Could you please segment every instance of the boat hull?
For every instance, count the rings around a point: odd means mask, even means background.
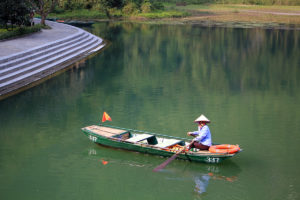
[[[111,147],[129,150],[132,151],[150,154],[157,155],[165,157],[169,157],[173,155],[177,152],[166,151],[165,149],[163,149],[155,148],[150,145],[144,144],[137,144],[129,143],[120,139],[116,138],[110,138],[99,135],[91,131],[84,128],[81,130],[87,135],[90,140],[98,144]],[[189,151],[189,152],[182,153],[177,156],[178,159],[193,161],[197,162],[214,163],[219,163],[226,159],[231,157],[235,155],[236,154],[211,154],[213,153],[200,154],[196,152]]]

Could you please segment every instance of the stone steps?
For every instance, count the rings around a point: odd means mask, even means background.
[[[20,52],[22,53],[17,53],[13,55],[8,56],[0,58],[0,64],[7,63],[10,61],[32,54],[44,49],[46,46],[47,48],[61,44],[68,41],[71,41],[81,35],[85,33],[84,32],[80,30],[79,32],[70,36],[53,42],[30,49],[26,51]]]
[[[74,45],[65,49],[60,50],[60,51],[45,55],[37,59],[32,61],[33,65],[27,64],[24,66],[18,67],[18,69],[17,70],[13,70],[9,73],[0,77],[0,88],[2,85],[2,83],[8,82],[13,79],[25,74],[30,73],[38,69],[43,68],[48,65],[54,62],[56,63],[62,59],[65,59],[65,56],[68,56],[73,54],[80,50],[85,48],[89,45],[90,45],[94,42],[96,42],[96,39],[92,39],[94,40],[86,41],[86,40],[77,45],[73,48],[72,48]],[[87,45],[83,43],[87,42]]]
[[[76,36],[69,40],[69,39],[65,41],[61,41],[60,43],[48,45],[45,47],[41,47],[30,52],[26,52],[23,56],[17,56],[5,62],[1,63],[1,59],[0,62],[0,74],[5,72],[6,69],[11,68],[19,64],[27,61],[31,61],[31,60],[43,55],[43,54],[47,54],[50,52],[56,51],[57,50],[65,46],[67,46],[77,42],[85,38],[87,34],[83,32],[79,33],[81,34],[76,34]]]
[[[102,39],[83,30],[78,28],[78,32],[61,40],[56,41],[13,55],[8,58],[2,57],[0,60],[0,95],[8,93],[48,76],[70,65],[75,61],[88,55],[100,49],[104,46]]]
[[[12,67],[10,67],[0,71],[1,76],[0,77],[0,84],[4,82],[5,80],[9,80],[9,78],[35,68],[44,66],[45,64],[50,63],[55,59],[59,58],[63,56],[67,53],[71,51],[71,52],[76,50],[76,48],[80,47],[94,38],[90,35],[87,35],[85,39],[80,41],[73,44],[68,45],[65,47],[58,48],[58,49],[53,51],[49,51],[48,53],[41,54],[40,56],[24,62],[22,62]],[[59,55],[59,57],[57,56],[55,55]]]

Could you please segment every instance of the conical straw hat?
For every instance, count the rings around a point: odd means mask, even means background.
[[[201,116],[196,119],[195,122],[205,122],[210,123],[210,120],[206,118],[202,113]]]

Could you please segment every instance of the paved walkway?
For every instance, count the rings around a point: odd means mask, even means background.
[[[16,39],[8,40],[0,42],[0,58],[3,57],[8,57],[12,55],[20,52],[29,50],[29,49],[44,45],[47,43],[62,39],[75,33],[79,30],[75,28],[66,24],[54,23],[50,21],[48,21],[45,23],[53,28],[51,29],[42,29],[40,32],[31,34],[27,36],[18,38]],[[40,21],[39,19],[35,19],[35,23],[39,23]]]
[[[105,45],[103,39],[79,28],[64,24],[47,21],[47,23],[53,29],[45,30],[22,37],[0,42],[0,99],[12,95],[36,85],[31,83],[36,83],[53,74],[90,55],[102,49]],[[37,23],[39,20],[35,19]]]

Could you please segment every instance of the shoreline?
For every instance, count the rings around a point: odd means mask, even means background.
[[[224,22],[220,21],[208,20],[197,20],[187,19],[185,18],[181,20],[168,19],[152,20],[138,20],[134,19],[126,20],[117,20],[120,22],[139,23],[152,24],[173,25],[198,25],[204,27],[209,27],[214,28],[218,27],[223,28],[244,28],[246,29],[251,28],[255,28],[283,30],[300,30],[300,25],[290,24],[276,23],[272,22],[268,23],[267,22],[263,23],[250,22],[228,21]],[[104,20],[99,21],[100,22]],[[99,20],[94,20],[97,21]],[[106,20],[109,21],[111,20]]]
[[[122,21],[138,23],[167,24],[189,24],[196,25],[196,24],[207,27],[250,28],[282,29],[295,30],[300,30],[300,6],[262,6],[238,4],[222,4],[200,5],[191,4],[184,6],[177,6],[174,4],[165,4],[166,11],[176,11],[189,13],[189,16],[175,17],[171,18],[161,17],[147,17],[138,15],[126,17],[122,17],[109,19],[105,18],[91,18],[91,16],[81,16],[76,17],[76,9],[71,17],[66,17],[69,15],[57,15],[53,14],[50,16],[60,19],[67,20],[90,21]]]

